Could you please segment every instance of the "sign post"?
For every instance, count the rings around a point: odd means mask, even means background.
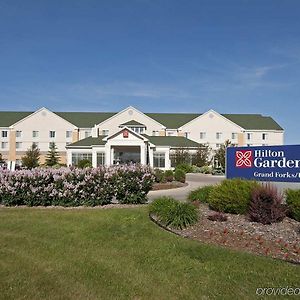
[[[226,154],[226,178],[240,178],[264,181],[293,182],[300,182],[300,145],[291,145],[287,146],[266,146],[244,147],[228,147]]]

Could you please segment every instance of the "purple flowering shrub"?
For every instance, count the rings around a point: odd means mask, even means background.
[[[139,166],[132,165],[125,166],[90,168],[81,169],[75,168],[62,168],[58,169],[46,168],[37,168],[30,170],[22,170],[11,172],[7,170],[0,170],[0,203],[9,206],[21,205],[36,206],[40,205],[45,206],[53,205],[70,206],[78,206],[83,205],[90,206],[110,204],[114,196],[122,203],[144,203],[148,192],[151,188],[154,181],[154,177],[150,168]]]
[[[113,184],[115,188],[115,195],[117,200],[121,203],[127,204],[131,203],[134,204],[145,203],[147,200],[147,193],[150,191],[155,180],[155,176],[153,172],[150,167],[146,166],[138,165],[130,164],[132,165],[122,165],[116,166],[112,168],[112,178]]]

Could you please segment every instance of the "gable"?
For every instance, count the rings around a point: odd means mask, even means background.
[[[26,130],[38,130],[42,129],[49,130],[55,130],[59,131],[64,128],[70,129],[74,130],[73,129],[77,127],[75,126],[69,122],[52,112],[45,108],[43,108],[29,115],[15,123],[13,125],[15,129]]]

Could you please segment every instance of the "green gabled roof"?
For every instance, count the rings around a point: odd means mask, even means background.
[[[275,121],[270,117],[264,116],[260,114],[222,114],[222,117],[223,116],[245,129],[250,130],[283,130],[283,128]]]
[[[12,125],[22,119],[28,116],[34,112],[25,112],[7,111],[0,111],[0,127],[8,127]]]
[[[92,145],[105,145],[106,141],[103,141],[103,138],[107,136],[102,135],[100,136],[95,138],[91,136],[73,143],[66,146],[68,148],[75,148],[80,147],[91,148]]]
[[[225,117],[243,128],[247,130],[284,130],[281,126],[269,116],[264,116],[260,114],[221,114]],[[79,128],[91,128],[96,124],[100,123],[115,115],[115,112],[53,112],[56,114]],[[180,127],[201,115],[202,114],[182,113],[144,113],[149,117],[160,123],[169,129],[175,129]],[[34,112],[0,111],[0,127],[8,127],[28,116]],[[143,125],[134,120],[132,120],[121,125]]]
[[[124,126],[144,126],[145,128],[145,125],[138,122],[134,120],[131,120],[129,121],[120,125]]]
[[[141,134],[145,137],[153,144],[157,146],[162,146],[181,147],[197,147],[200,145],[199,144],[195,142],[184,137],[172,136],[149,136],[145,134]]]
[[[116,114],[117,113],[111,112],[56,112],[54,113],[58,115],[76,126],[80,128],[90,128],[92,127],[96,124],[98,124],[102,122]]]
[[[192,120],[201,115],[201,114],[180,113],[145,113],[146,115],[160,123],[169,129],[176,129],[182,126]]]

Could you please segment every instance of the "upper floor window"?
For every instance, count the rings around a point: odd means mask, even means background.
[[[56,132],[54,131],[50,131],[49,134],[50,139],[51,138],[55,138],[56,134]]]
[[[72,136],[72,131],[66,131],[66,138],[71,138]]]
[[[7,138],[8,136],[8,131],[4,130],[3,130],[1,135],[3,139],[4,138]]]
[[[16,137],[19,138],[22,136],[22,131],[18,131],[20,130],[16,131]]]
[[[185,137],[188,138],[189,138],[190,132],[185,132]]]
[[[49,148],[56,146],[55,145],[55,143],[54,142],[50,142],[49,144]]]
[[[86,130],[84,133],[84,137],[87,138],[87,137],[91,136],[91,130]]]
[[[152,131],[152,135],[155,136],[159,136],[159,131]]]
[[[33,138],[37,138],[39,135],[39,131],[32,131],[32,136]]]
[[[216,135],[216,139],[221,139],[222,137],[222,133],[221,132],[217,132]]]
[[[238,136],[238,134],[236,133],[232,133],[232,140],[236,140]]]
[[[109,135],[109,130],[104,129],[103,131],[102,129],[102,135],[106,135],[105,136]]]
[[[200,132],[200,139],[205,139],[206,137],[206,132]]]
[[[252,138],[252,133],[247,133],[247,140],[251,140]]]
[[[20,142],[16,142],[16,149],[21,149],[22,147],[22,143]]]
[[[262,133],[262,140],[267,140],[268,138],[268,134],[266,133]]]
[[[145,133],[144,132],[144,127],[130,127],[130,129],[139,134]]]
[[[3,149],[7,149],[8,147],[8,142],[2,142],[1,145],[2,150]]]

